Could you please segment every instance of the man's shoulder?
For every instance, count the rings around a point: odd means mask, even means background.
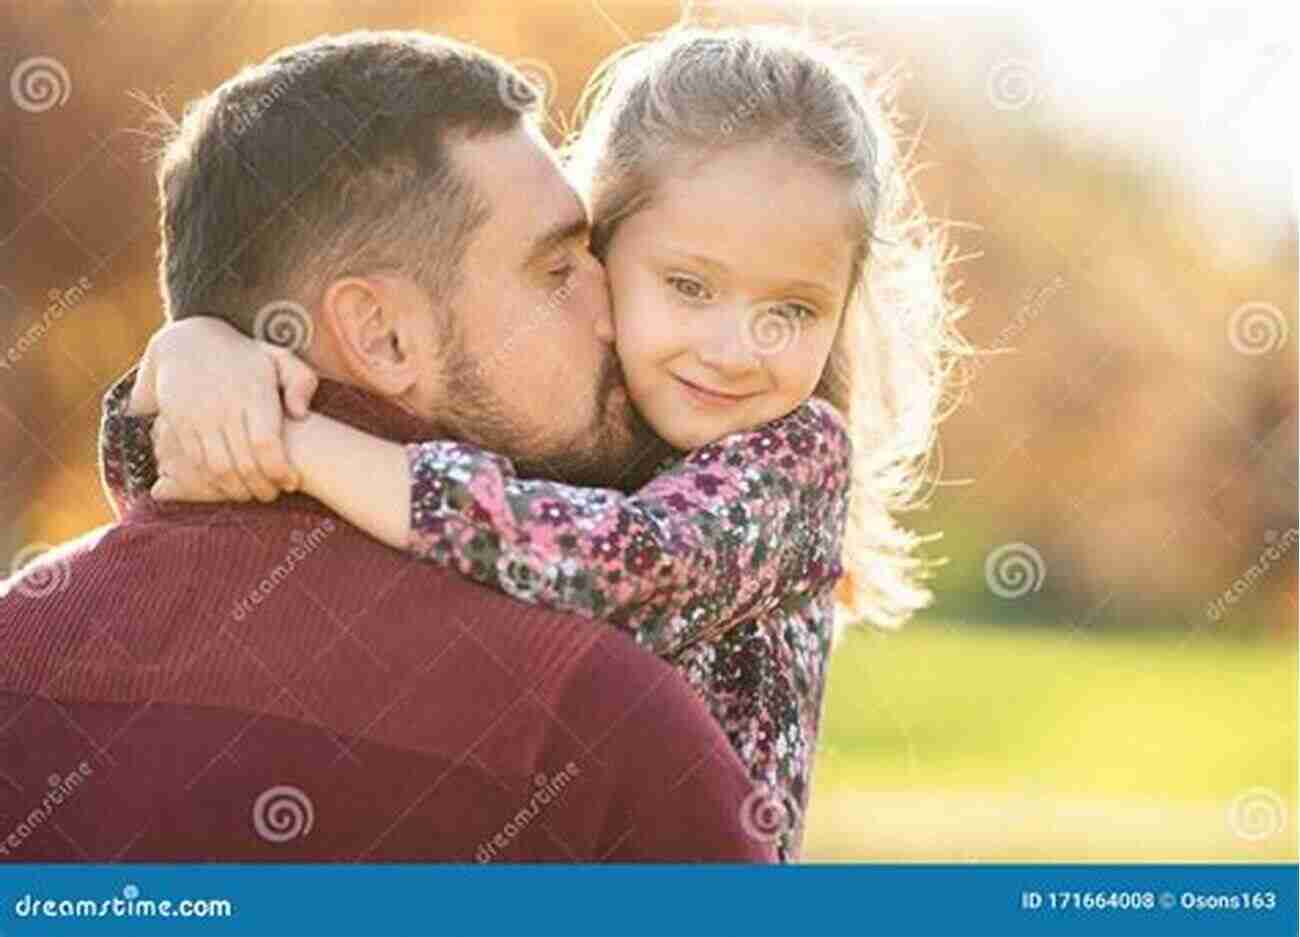
[[[472,642],[533,683],[561,680],[577,689],[588,684],[604,699],[619,699],[650,678],[661,679],[673,670],[609,624],[524,602],[474,581],[460,572],[412,556],[377,541],[335,514],[313,509],[276,511],[271,506],[253,505],[152,505],[58,549],[64,577],[97,581],[95,592],[120,592],[134,597],[126,604],[171,610],[170,617],[193,616],[194,625],[217,614],[230,620],[230,626],[274,620],[279,629],[335,620],[391,649],[404,640],[414,649],[450,637]],[[140,584],[149,583],[149,594],[140,594]]]
[[[118,524],[105,524],[58,545],[37,542],[29,543],[21,549],[12,562],[12,570],[7,578],[0,578],[0,600],[16,601],[21,599],[44,598],[62,591],[66,588],[73,565],[83,562],[85,557],[92,554],[104,538],[113,532]]]

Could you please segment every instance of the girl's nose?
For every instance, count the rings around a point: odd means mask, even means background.
[[[701,363],[729,376],[743,374],[756,368],[758,363],[753,344],[748,338],[746,314],[742,310],[738,314],[717,316],[715,326],[698,347],[698,355]]]

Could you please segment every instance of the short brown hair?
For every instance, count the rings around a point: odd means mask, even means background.
[[[169,318],[216,315],[251,335],[258,305],[286,299],[314,305],[327,283],[339,276],[389,270],[408,274],[437,300],[453,292],[469,238],[488,215],[488,206],[451,155],[450,144],[486,133],[508,132],[538,106],[538,95],[509,64],[477,48],[423,32],[360,32],[322,37],[278,52],[261,64],[248,67],[190,106],[168,139],[157,171],[163,212],[160,275]]]

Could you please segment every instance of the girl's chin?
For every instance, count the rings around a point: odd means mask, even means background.
[[[724,437],[740,428],[731,424],[735,421],[726,419],[720,414],[701,413],[696,406],[682,406],[679,401],[671,398],[665,401],[663,394],[643,408],[637,405],[646,422],[657,435],[676,450],[685,451],[697,449]],[[634,403],[637,397],[633,394]]]
[[[679,414],[677,419],[669,421],[671,425],[660,426],[652,423],[655,432],[671,446],[677,450],[686,451],[700,448],[729,434],[730,430],[720,426],[716,427],[702,426],[694,415]]]

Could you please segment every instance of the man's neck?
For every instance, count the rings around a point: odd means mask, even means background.
[[[408,443],[447,436],[444,428],[411,412],[394,402],[354,386],[322,377],[311,403],[312,410],[347,424],[364,432],[396,442]]]

